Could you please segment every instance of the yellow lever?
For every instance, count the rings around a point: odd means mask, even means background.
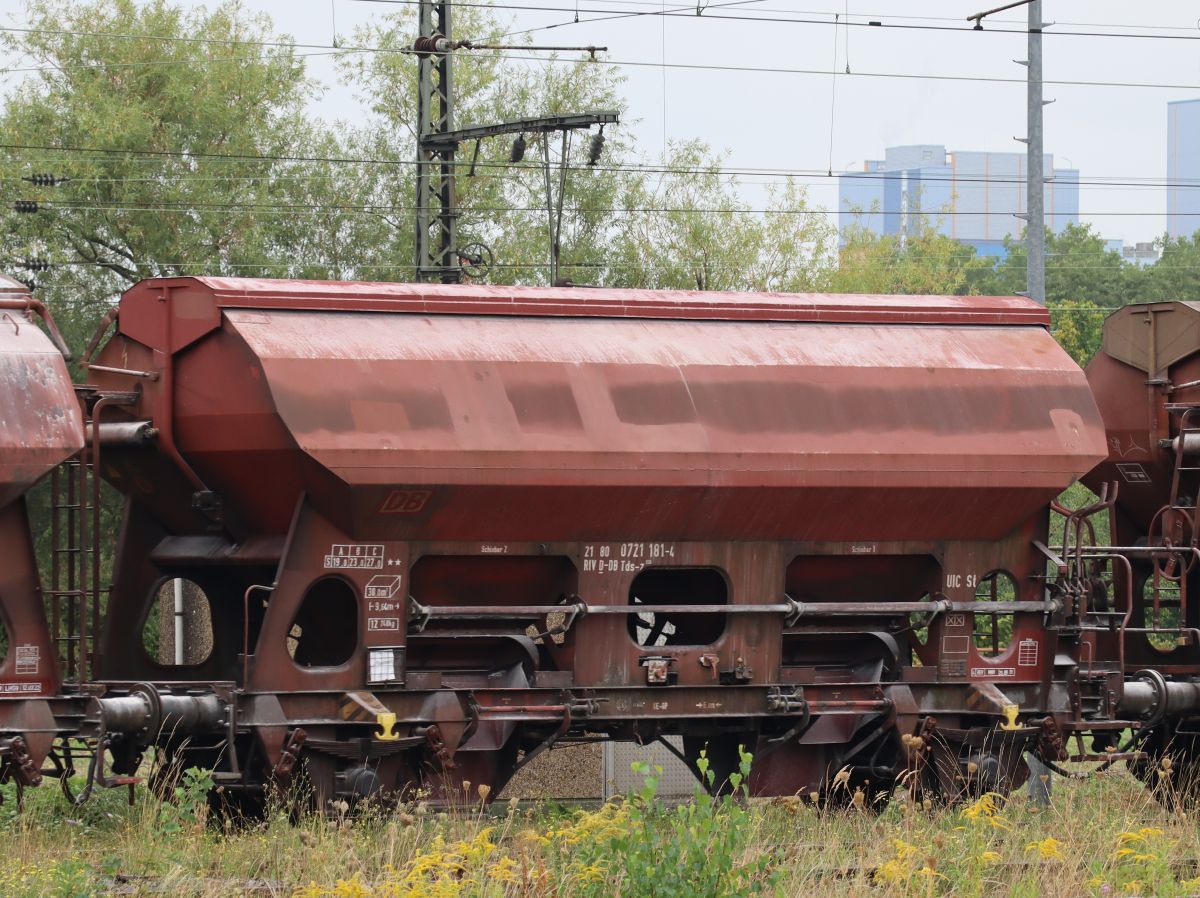
[[[1015,704],[1010,704],[1003,707],[1002,712],[1007,721],[1000,725],[1000,729],[1004,731],[1014,731],[1022,728],[1017,722],[1017,718],[1019,713],[1019,707]]]
[[[393,712],[381,712],[376,715],[376,720],[381,729],[374,734],[375,738],[380,741],[397,741],[401,738],[399,734],[393,731],[396,724],[396,714]]]

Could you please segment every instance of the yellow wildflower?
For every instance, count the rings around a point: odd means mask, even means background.
[[[1064,856],[1061,851],[1062,843],[1053,837],[1048,837],[1040,841],[1031,842],[1027,844],[1026,850],[1036,850],[1042,860],[1062,860]]]

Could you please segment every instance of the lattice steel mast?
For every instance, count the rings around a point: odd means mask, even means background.
[[[511,47],[452,40],[452,2],[448,0],[421,0],[419,11],[419,36],[413,46],[418,58],[418,91],[416,179],[415,264],[417,282],[459,283],[464,275],[464,260],[481,267],[476,257],[466,258],[458,245],[457,222],[459,214],[455,184],[455,158],[460,144],[474,140],[478,157],[478,142],[487,137],[509,134],[541,134],[548,143],[549,134],[617,123],[620,117],[615,110],[533,118],[455,130],[452,57],[458,49],[490,50],[505,49],[582,50],[593,54],[608,48],[591,46],[571,47]],[[552,272],[557,268],[557,236],[561,222],[561,201],[556,205],[547,187]],[[560,195],[568,159],[560,158]],[[549,151],[544,156],[549,186]]]

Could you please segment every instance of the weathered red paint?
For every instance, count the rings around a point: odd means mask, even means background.
[[[1193,551],[1197,545],[1196,506],[1200,483],[1200,446],[1193,432],[1200,426],[1200,302],[1160,302],[1126,306],[1105,320],[1103,347],[1087,366],[1087,375],[1101,411],[1107,436],[1107,458],[1083,479],[1097,493],[1108,483],[1118,489],[1112,541],[1119,546],[1172,546]],[[1192,676],[1200,669],[1200,636],[1152,641],[1143,629],[1167,626],[1200,627],[1200,563],[1152,562],[1135,554],[1130,560],[1131,595],[1120,597],[1131,607],[1126,653],[1126,671],[1154,668],[1169,675]],[[1169,606],[1169,619],[1155,614],[1155,567],[1159,568],[1159,604]],[[1190,447],[1181,455],[1176,451],[1182,434]],[[1175,610],[1181,580],[1184,608]]]
[[[171,356],[170,376],[187,382],[169,398],[174,438],[206,485],[236,504],[240,494],[254,499],[236,510],[250,528],[284,529],[300,488],[347,530],[399,538],[537,538],[566,531],[602,538],[636,515],[643,536],[854,539],[864,535],[857,522],[870,515],[875,539],[1000,536],[1102,456],[1099,425],[1084,379],[1044,330],[1045,310],[1018,298],[681,295],[646,292],[174,279],[146,282],[130,290],[121,306],[122,359],[140,345]],[[407,490],[418,490],[427,501],[381,522],[378,515]],[[148,396],[165,391],[165,381],[143,384]],[[128,385],[128,378],[98,377],[103,383]],[[124,367],[155,367],[149,356]]]
[[[83,446],[82,425],[65,361],[43,331],[21,310],[29,293],[21,286],[0,278],[0,299],[13,300],[0,305],[0,421],[0,508],[24,493],[39,479]]]
[[[46,698],[59,690],[61,675],[42,600],[30,523],[24,497],[37,481],[84,445],[82,423],[63,355],[35,322],[33,312],[45,310],[31,299],[24,286],[0,276],[0,565],[0,599],[7,649],[0,663],[0,759],[17,766],[7,772],[25,781],[29,777],[16,771],[24,757],[27,772],[40,769],[56,732],[56,721]]]
[[[102,473],[131,499],[98,667],[102,680],[239,682],[239,724],[258,741],[267,770],[276,769],[299,725],[323,795],[348,794],[347,777],[361,777],[347,732],[374,726],[342,719],[343,696],[365,692],[396,716],[408,742],[373,747],[392,788],[434,777],[451,796],[457,778],[502,784],[517,755],[560,737],[600,731],[631,739],[683,732],[693,753],[707,740],[726,767],[739,740],[763,750],[756,790],[814,789],[855,751],[877,754],[936,710],[950,745],[963,746],[970,720],[997,721],[1004,696],[1058,714],[1049,689],[1058,637],[1043,627],[1043,560],[1031,543],[1046,538],[1048,501],[1105,455],[1100,418],[1083,376],[1048,334],[1045,309],[1017,297],[792,296],[172,278],[142,282],[122,298],[117,334],[95,358],[93,386],[139,393],[133,407],[106,409],[106,420],[148,420],[159,432],[156,446],[106,449]],[[209,592],[217,644],[209,660],[181,673],[121,647],[141,627],[162,577],[187,575]],[[913,641],[908,613],[870,612],[871,603],[974,603],[980,577],[995,569],[1013,573],[1018,603],[1013,644],[990,657],[973,646],[971,611],[934,617],[924,646]],[[673,641],[638,644],[661,623],[624,610],[637,601],[730,608],[727,613],[672,613]],[[403,650],[403,681],[370,684],[366,654],[376,648]],[[573,608],[566,632],[553,630],[554,607]],[[1004,685],[981,704],[979,686]]]

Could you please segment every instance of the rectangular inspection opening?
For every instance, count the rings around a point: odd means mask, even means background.
[[[572,560],[564,556],[481,555],[425,555],[412,566],[409,593],[419,604],[440,607],[469,606],[494,606],[501,617],[505,606],[550,606],[558,604],[577,593],[578,575]]]
[[[802,555],[794,558],[785,571],[785,593],[806,606],[824,603],[861,603],[868,608],[861,614],[835,617],[808,616],[783,637],[782,662],[785,667],[813,667],[844,671],[841,675],[853,680],[880,676],[880,670],[893,670],[897,665],[908,663],[913,645],[925,642],[924,622],[927,614],[898,615],[872,614],[868,607],[873,603],[927,601],[940,589],[943,568],[935,557],[925,554],[862,554],[858,555]],[[876,635],[896,625],[896,618],[908,618],[908,624],[897,633],[895,644]]]
[[[627,621],[629,635],[637,645],[649,648],[669,646],[701,646],[716,642],[725,632],[728,615],[720,612],[693,613],[674,611],[655,611],[653,606],[706,605],[729,605],[729,588],[724,572],[712,567],[652,567],[639,573],[631,585],[629,599],[630,605],[646,605],[647,610],[629,614]]]

